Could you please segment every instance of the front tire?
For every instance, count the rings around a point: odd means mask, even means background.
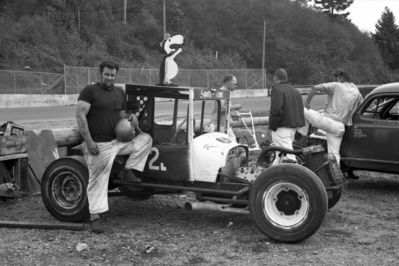
[[[53,161],[45,170],[41,183],[41,193],[43,201],[48,211],[56,218],[61,221],[70,222],[81,222],[89,218],[87,194],[88,171],[86,166],[78,159],[71,157],[65,157]]]
[[[290,164],[284,164],[270,167],[263,172],[256,180],[252,186],[250,191],[249,200],[250,211],[253,219],[257,227],[266,235],[275,240],[283,242],[299,242],[311,236],[319,229],[325,218],[328,208],[327,201],[327,195],[324,186],[316,174],[302,166]]]

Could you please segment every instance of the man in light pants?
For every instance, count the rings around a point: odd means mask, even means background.
[[[292,144],[294,140],[297,128],[303,127],[305,125],[303,100],[299,92],[288,83],[288,76],[285,69],[281,68],[275,71],[273,79],[276,85],[271,91],[271,104],[269,118],[269,129],[271,130],[272,140],[276,146],[293,149]],[[282,161],[297,162],[295,155],[291,154],[287,154],[286,158],[279,158],[279,154],[276,154],[276,157],[272,164],[275,165]]]
[[[108,210],[108,183],[111,170],[116,155],[130,155],[125,165],[125,169],[121,171],[120,178],[132,182],[141,182],[141,179],[135,176],[133,170],[140,171],[144,170],[145,164],[152,147],[152,140],[151,136],[141,131],[132,141],[122,142],[116,139],[115,128],[119,120],[123,118],[129,118],[133,128],[138,126],[138,122],[137,117],[133,114],[129,114],[125,111],[126,107],[126,97],[125,92],[120,88],[113,85],[115,81],[119,67],[116,63],[104,61],[100,65],[100,82],[86,86],[81,92],[78,99],[76,115],[78,127],[84,140],[83,149],[84,156],[89,170],[89,177],[87,189],[91,227],[92,232],[99,233],[104,232],[105,228],[101,219],[100,215]]]
[[[333,82],[321,84],[313,86],[305,102],[305,107],[304,112],[306,120],[310,122],[314,126],[327,132],[326,133],[328,149],[328,153],[330,158],[334,157],[340,165],[340,147],[345,129],[345,125],[352,125],[352,117],[357,108],[361,103],[363,99],[356,85],[352,83],[350,75],[342,69],[338,68],[333,71],[332,76]],[[310,103],[315,94],[319,92],[327,94],[327,104],[322,113],[310,109]]]

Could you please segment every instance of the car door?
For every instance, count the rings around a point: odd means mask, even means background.
[[[342,142],[341,149],[342,159],[346,165],[352,168],[359,169],[364,169],[388,172],[399,172],[399,143],[398,139],[399,133],[399,94],[391,94],[387,95],[375,95],[365,100],[365,101],[353,117],[353,125],[347,128]]]
[[[188,181],[190,176],[189,171],[189,148],[187,142],[187,130],[182,130],[187,127],[182,125],[188,120],[183,119],[187,114],[187,108],[188,104],[187,100],[183,100],[175,98],[155,97],[153,110],[154,114],[153,125],[152,129],[153,145],[152,149],[147,161],[143,176],[165,180]]]

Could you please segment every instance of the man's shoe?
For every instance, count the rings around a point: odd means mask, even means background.
[[[93,221],[91,221],[91,230],[92,232],[100,234],[101,233],[105,232],[106,229],[101,219],[99,219],[101,218],[97,219]]]
[[[127,169],[123,169],[119,174],[119,176],[120,180],[124,181],[135,182],[141,182],[141,179],[135,176],[133,170]]]

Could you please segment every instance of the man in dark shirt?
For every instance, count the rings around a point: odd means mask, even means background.
[[[83,149],[84,156],[89,170],[89,179],[87,189],[87,193],[92,231],[98,233],[102,233],[105,229],[100,218],[100,214],[108,211],[108,183],[111,170],[116,155],[130,154],[124,169],[121,172],[120,177],[133,182],[141,182],[141,180],[134,175],[133,170],[143,171],[148,156],[152,146],[152,138],[147,134],[143,132],[139,134],[131,141],[125,142],[121,142],[116,139],[115,128],[119,120],[123,118],[127,118],[131,120],[132,130],[138,126],[138,122],[137,117],[133,114],[129,114],[125,111],[126,105],[126,99],[125,92],[120,88],[113,85],[115,81],[119,67],[114,62],[102,62],[100,65],[100,71],[101,77],[98,83],[86,86],[81,92],[78,99],[76,115],[78,127],[84,140]]]
[[[293,150],[292,143],[295,137],[296,129],[304,126],[305,125],[303,100],[299,92],[288,83],[288,76],[286,70],[281,68],[275,71],[274,76],[275,87],[271,90],[271,104],[269,118],[269,129],[271,130],[272,140],[275,145]],[[292,162],[296,162],[295,155],[289,153],[286,157]],[[283,158],[277,156],[272,165],[278,164]]]

